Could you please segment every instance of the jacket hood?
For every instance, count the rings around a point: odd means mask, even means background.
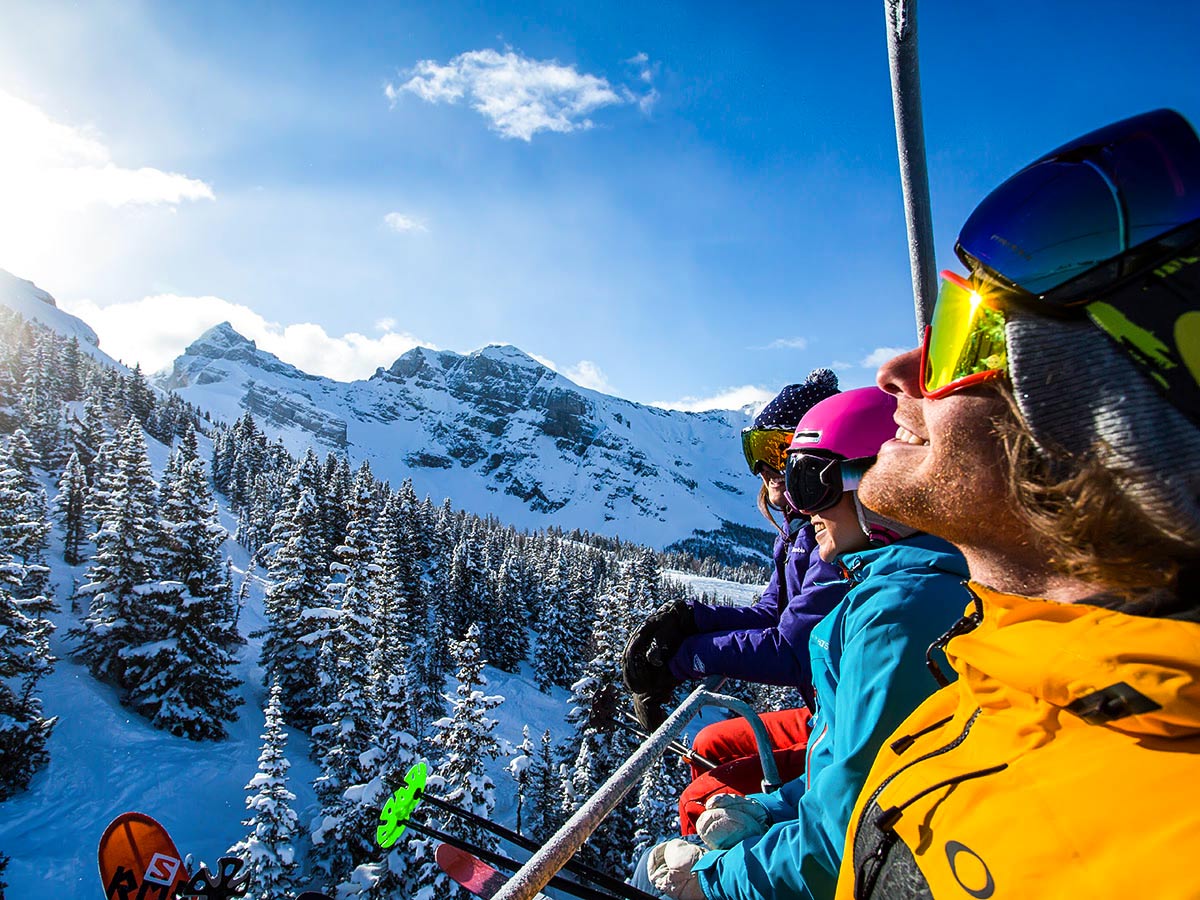
[[[1131,734],[1176,737],[1200,732],[1200,623],[1132,615],[1084,604],[1065,604],[997,592],[973,582],[969,585],[982,602],[983,618],[976,630],[951,640],[945,654],[960,675],[960,682],[982,708],[1007,703],[1007,693],[997,683],[1064,709],[1088,721]]]
[[[959,551],[946,541],[928,534],[920,533],[902,539],[886,546],[844,554],[839,560],[849,579],[855,582],[886,576],[898,571],[924,568],[957,576],[965,581],[969,576],[966,563]],[[963,593],[964,608],[971,598],[964,588]]]

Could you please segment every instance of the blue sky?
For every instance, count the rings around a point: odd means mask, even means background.
[[[36,282],[97,328],[109,352],[152,369],[165,364],[207,325],[226,319],[271,351],[306,369],[341,378],[365,377],[416,343],[465,352],[492,342],[512,342],[589,386],[643,402],[732,405],[768,395],[818,365],[836,365],[846,385],[867,383],[882,349],[908,346],[915,336],[891,111],[882,3],[405,3],[373,4],[8,2],[0,35],[0,266]],[[1200,123],[1200,5],[1190,2],[969,3],[920,0],[921,67],[939,265],[951,266],[955,230],[976,202],[1004,177],[1055,144],[1121,116],[1169,105]]]

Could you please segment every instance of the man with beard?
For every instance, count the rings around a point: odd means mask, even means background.
[[[1091,132],[1032,163],[991,193],[964,224],[956,249],[969,277],[946,273],[924,345],[880,368],[878,385],[897,397],[896,432],[860,485],[861,500],[879,513],[948,539],[964,553],[970,572],[964,618],[947,634],[946,655],[959,677],[920,706],[883,745],[852,814],[836,897],[1200,897],[1200,871],[1185,848],[1200,839],[1200,806],[1193,802],[1200,765],[1200,428],[1200,143],[1184,118],[1162,109]]]

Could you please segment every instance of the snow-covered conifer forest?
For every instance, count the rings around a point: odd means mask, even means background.
[[[432,789],[455,804],[543,839],[630,753],[638,739],[613,724],[619,655],[631,625],[671,596],[711,589],[737,601],[751,600],[766,574],[757,566],[726,567],[574,530],[519,530],[445,500],[417,495],[410,480],[391,485],[338,452],[294,454],[266,434],[249,411],[231,423],[212,420],[179,396],[153,388],[140,370],[115,366],[68,337],[0,306],[0,880],[16,898],[52,883],[59,898],[96,896],[95,843],[110,818],[131,808],[151,814],[169,827],[181,850],[211,863],[227,851],[245,858],[253,873],[252,898],[286,898],[308,888],[365,898],[449,898],[457,892],[432,863],[432,843],[409,831],[388,853],[373,845],[378,811],[415,760],[428,761]],[[670,831],[684,768],[666,759],[585,847],[583,858],[609,871],[624,872],[635,852]],[[450,815],[424,811],[426,823],[488,847],[496,838]]]

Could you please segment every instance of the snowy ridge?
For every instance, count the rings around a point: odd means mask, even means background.
[[[724,521],[760,528],[754,501],[757,485],[746,473],[736,433],[750,420],[746,411],[686,413],[645,406],[582,388],[512,346],[492,345],[467,355],[416,348],[365,380],[343,383],[305,373],[265,352],[225,323],[208,330],[154,382],[229,423],[249,410],[269,437],[279,436],[293,453],[310,446],[346,452],[353,465],[367,459],[376,475],[395,484],[410,476],[418,494],[453,498],[454,505],[522,527],[577,527],[662,548],[699,530],[720,529]]]
[[[0,305],[6,306],[30,320],[38,321],[63,336],[77,338],[81,349],[102,362],[126,371],[125,367],[99,349],[99,338],[93,329],[82,320],[58,308],[54,298],[32,282],[20,278],[0,268]]]

